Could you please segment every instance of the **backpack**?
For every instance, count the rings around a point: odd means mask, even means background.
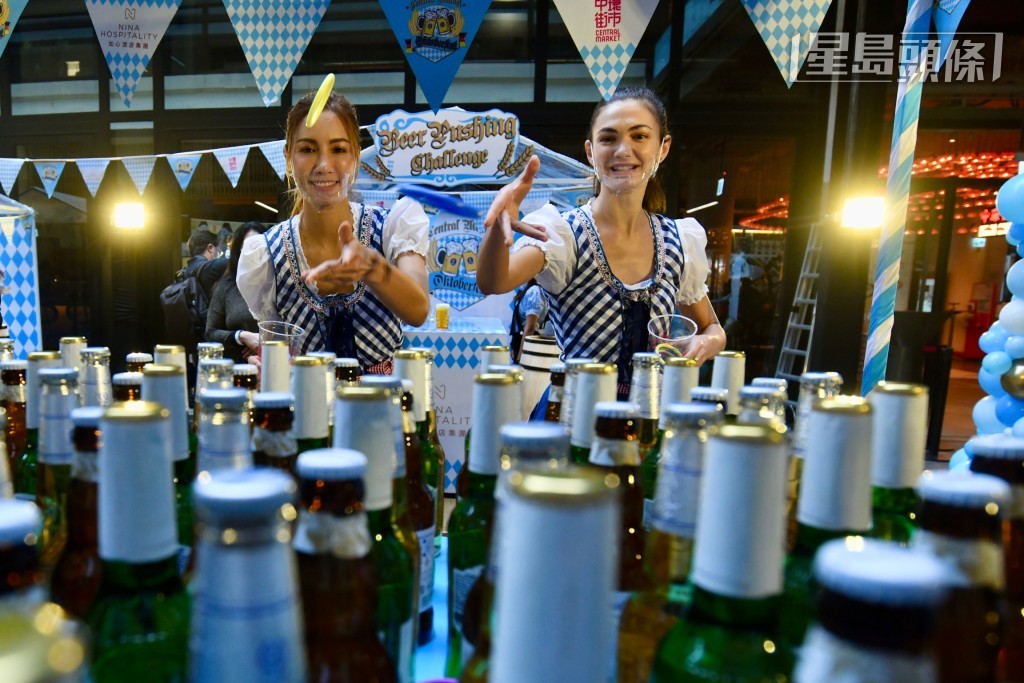
[[[515,363],[519,357],[520,349],[522,343],[524,328],[520,320],[519,310],[526,293],[532,285],[528,283],[517,291],[511,305],[512,307],[512,318],[510,328],[510,355]]]
[[[186,268],[176,273],[174,282],[163,289],[160,296],[164,317],[166,334],[168,343],[184,345],[188,349],[194,349],[197,343],[203,340],[205,336],[206,319],[209,302],[198,280],[198,275],[209,262],[201,265],[191,272]]]

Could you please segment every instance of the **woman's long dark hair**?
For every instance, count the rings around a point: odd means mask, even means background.
[[[635,100],[643,103],[651,110],[658,122],[659,128],[659,141],[663,141],[669,133],[668,117],[666,108],[660,98],[651,89],[641,86],[632,86],[617,89],[610,99],[601,101],[596,105],[591,118],[588,137],[593,142],[594,127],[597,118],[602,110],[611,103],[627,100]],[[647,211],[653,213],[663,213],[667,207],[666,196],[657,177],[652,177],[648,180],[643,200],[643,208]],[[595,196],[600,192],[600,182],[595,178]]]
[[[225,281],[234,281],[241,252],[243,243],[246,235],[251,231],[262,234],[267,230],[267,226],[261,223],[254,221],[249,221],[244,223],[235,229],[230,240],[230,251],[227,269],[218,282]]]

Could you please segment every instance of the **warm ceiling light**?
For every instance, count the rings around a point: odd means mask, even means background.
[[[140,229],[144,227],[145,223],[145,213],[144,204],[137,202],[115,203],[113,217],[113,224],[115,228],[130,229]]]
[[[880,196],[871,196],[867,197],[853,197],[845,199],[842,211],[840,225],[845,228],[856,229],[877,229],[882,226],[885,214],[885,198]]]

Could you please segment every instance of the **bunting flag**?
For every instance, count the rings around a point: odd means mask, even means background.
[[[330,0],[223,0],[227,12],[266,106],[278,102],[322,17]]]
[[[212,150],[214,155],[227,175],[233,187],[236,187],[241,174],[250,149],[251,148],[247,145]]]
[[[788,87],[794,83],[803,65],[832,0],[740,0],[761,36]]]
[[[148,183],[155,165],[157,156],[137,156],[122,158],[122,163],[128,172],[137,188],[139,194],[142,195]]]
[[[89,159],[80,159],[75,162],[91,195],[95,197],[97,191],[103,179],[110,160],[105,158],[91,158]]]
[[[931,14],[931,19],[935,27],[938,40],[940,45],[938,59],[933,67],[937,72],[948,56],[952,42],[961,20],[971,0],[937,0]]]
[[[31,209],[25,208],[25,214],[0,218],[0,260],[4,265],[5,276],[0,297],[5,322],[8,326],[10,337],[15,343],[15,358],[25,358],[28,353],[42,349],[41,310],[38,281],[38,266],[34,218]],[[3,202],[6,207],[11,202]]]
[[[490,5],[492,0],[380,0],[381,6],[431,109],[436,113],[441,107],[455,75],[460,67]]]
[[[4,193],[9,195],[11,190],[24,163],[23,159],[0,158],[0,186],[2,186]]]
[[[658,4],[658,0],[595,0],[582,2],[578,0],[555,0],[555,4],[603,98],[609,99],[618,86]]]
[[[287,166],[284,154],[284,140],[276,140],[262,143],[257,145],[265,158],[271,165],[281,180],[284,180]]]
[[[192,179],[201,158],[203,154],[177,154],[168,156],[167,160],[174,175],[178,181],[182,191],[186,190]]]
[[[29,0],[0,0],[0,57],[2,57],[10,37],[21,14]]]
[[[52,197],[53,193],[63,171],[66,163],[62,161],[36,161],[34,165],[41,180],[45,191],[48,197]]]
[[[98,39],[112,76],[114,84],[126,107],[130,107],[135,88],[182,0],[85,0]]]

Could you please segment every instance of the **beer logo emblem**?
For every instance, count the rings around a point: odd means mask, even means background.
[[[8,0],[0,0],[0,37],[9,35],[10,31],[9,19],[10,13],[10,8]]]
[[[479,233],[473,222],[442,215],[441,221],[436,221],[432,227],[427,268],[431,294],[437,299],[458,310],[462,310],[479,301],[484,297],[476,285],[476,259],[480,241]]]
[[[415,53],[433,62],[438,62],[458,50],[466,47],[466,35],[463,31],[465,21],[461,10],[462,4],[461,0],[422,0],[410,4],[411,11],[408,27],[412,38],[405,40],[407,53]]]
[[[52,166],[45,166],[42,170],[42,178],[45,180],[49,180],[56,181],[58,178],[58,173],[56,167]]]
[[[175,173],[182,175],[188,175],[193,172],[193,168],[192,164],[190,160],[178,160],[175,166]]]

